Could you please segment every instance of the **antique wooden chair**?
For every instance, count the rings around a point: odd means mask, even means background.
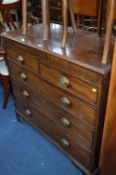
[[[1,24],[0,33],[5,29],[3,29],[5,24],[12,29],[12,30],[16,28],[16,25],[14,23],[11,13],[10,13],[12,9],[14,9],[18,7],[19,5],[18,0],[4,0],[0,2],[0,11],[1,13],[0,18],[0,22]],[[0,80],[2,83],[4,91],[4,98],[3,103],[3,107],[4,109],[7,105],[8,98],[10,94],[9,83],[9,72],[7,66],[5,62],[5,53],[3,47],[2,41],[0,37]]]
[[[11,13],[13,9],[15,9],[19,8],[20,2],[19,4],[19,0],[3,0],[2,3],[0,10],[3,18],[3,22],[4,26],[5,24],[12,29],[12,30],[17,28],[17,26],[18,28],[17,23],[15,23],[12,17]]]

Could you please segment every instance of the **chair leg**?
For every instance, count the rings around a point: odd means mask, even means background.
[[[42,0],[42,16],[43,20],[42,18],[43,22],[43,40],[46,41],[48,40],[49,36],[50,23],[49,14],[49,9],[48,11],[49,6],[48,8],[49,4],[48,0]]]
[[[73,11],[72,4],[72,0],[67,1],[69,2],[69,9],[71,20],[72,25],[74,32],[77,32],[77,27],[74,14]]]
[[[2,82],[4,93],[3,107],[4,108],[6,108],[8,100],[10,94],[9,81],[9,76],[6,76],[0,75],[0,78]]]
[[[101,31],[102,27],[102,23],[103,13],[103,6],[104,0],[99,0],[99,5],[98,18],[98,28],[97,32],[101,37],[101,35],[102,29]]]
[[[104,44],[104,49],[103,53],[102,64],[107,64],[109,51],[110,47],[110,43],[112,34],[112,30],[114,17],[115,7],[116,3],[115,0],[112,0],[108,8],[108,12],[110,12],[106,15],[108,15],[107,20],[106,28],[106,32]]]
[[[62,5],[63,3],[62,7],[64,7],[62,9],[63,13],[62,11],[63,19],[63,30],[62,34],[63,32],[62,37],[62,42],[61,47],[64,48],[66,44],[67,37],[67,33],[68,23],[67,25],[68,21],[67,13],[68,11],[68,0],[62,0]]]

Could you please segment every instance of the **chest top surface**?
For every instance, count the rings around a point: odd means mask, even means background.
[[[103,51],[104,43],[104,39],[103,37],[99,37],[96,33],[86,31],[78,29],[77,33],[73,32],[72,28],[68,28],[68,40],[65,49],[61,49],[61,44],[62,26],[58,24],[51,24],[51,32],[49,36],[49,40],[47,41],[43,41],[43,33],[42,24],[40,24],[28,28],[28,30],[27,35],[24,36],[21,29],[2,34],[3,37],[17,42],[35,49],[39,51],[43,51],[44,52],[55,56],[62,60],[62,59],[78,65],[88,69],[104,75],[105,74],[110,71],[111,67],[112,58],[113,46],[113,41],[111,45],[110,52],[108,62],[105,66],[101,63]]]

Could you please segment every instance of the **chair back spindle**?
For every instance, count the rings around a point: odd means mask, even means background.
[[[104,48],[102,62],[104,64],[106,64],[108,60],[109,51],[110,47],[110,43],[112,34],[112,30],[114,17],[115,7],[116,3],[115,0],[110,0],[110,2],[109,6],[107,10],[107,17],[106,32],[104,46]]]
[[[23,0],[22,3],[22,31],[23,35],[26,35],[27,33],[27,0]]]
[[[49,24],[50,26],[49,21],[49,14],[48,5],[49,7],[48,2],[50,0],[42,0],[42,13],[43,27],[43,40],[48,40],[49,32],[49,26],[50,28]]]

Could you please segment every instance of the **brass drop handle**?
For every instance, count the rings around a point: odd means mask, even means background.
[[[61,104],[66,107],[69,107],[71,103],[69,99],[66,97],[62,97],[60,100]]]
[[[70,83],[69,79],[67,77],[63,76],[62,77],[61,76],[59,80],[61,85],[65,87],[69,87]]]
[[[28,108],[27,110],[26,108],[25,113],[27,116],[31,116],[32,114],[32,113]]]
[[[23,96],[27,98],[28,96],[29,98],[29,94],[25,89],[22,93]]]
[[[24,60],[24,59],[20,54],[19,57],[18,55],[16,59],[18,63],[23,64]]]
[[[92,92],[97,93],[97,88],[92,88]]]
[[[26,74],[22,72],[21,74],[20,72],[20,78],[21,80],[26,81],[27,79],[27,78]]]
[[[66,139],[62,138],[60,140],[62,146],[66,148],[68,148],[70,145],[68,141]]]
[[[67,127],[71,126],[70,125],[70,121],[64,117],[63,117],[60,119],[62,124]]]

